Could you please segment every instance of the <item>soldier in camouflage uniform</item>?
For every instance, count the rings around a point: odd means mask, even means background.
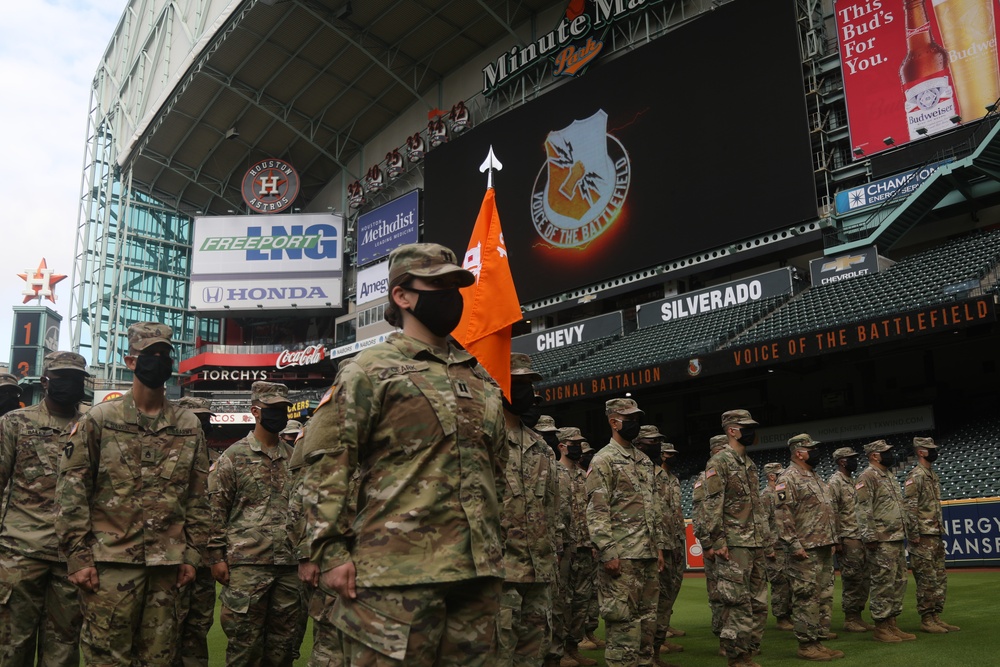
[[[901,613],[907,580],[904,539],[915,532],[908,528],[909,516],[904,510],[901,494],[897,482],[888,468],[896,461],[891,446],[882,439],[864,445],[870,465],[859,475],[856,485],[857,515],[862,540],[868,550],[868,571],[871,588],[870,610],[876,626],[873,637],[878,642],[895,643],[917,639],[915,635],[903,632],[896,624],[896,617]]]
[[[207,637],[214,620],[216,601],[216,583],[211,571],[211,567],[204,562],[197,568],[194,582],[180,592],[179,615],[181,619],[180,648],[174,662],[176,667],[207,667],[209,658]],[[177,407],[189,410],[199,419],[206,437],[211,426],[211,418],[214,414],[208,399],[185,396],[175,401]],[[219,457],[219,452],[209,446],[208,451],[210,470]]]
[[[582,443],[585,439],[577,427],[566,427],[558,430],[557,435],[560,458],[557,467],[559,473],[560,501],[566,501],[566,542],[560,564],[558,594],[553,605],[553,642],[561,642],[564,648],[565,664],[572,662],[581,666],[597,665],[597,661],[581,655],[578,646],[584,639],[586,627],[586,615],[593,593],[593,556],[586,519],[587,494],[586,489],[586,474],[576,465],[582,456]]]
[[[563,551],[566,518],[560,517],[560,490],[556,459],[550,446],[521,420],[520,415],[535,408],[535,396],[532,383],[542,378],[532,370],[530,356],[515,352],[511,357],[511,399],[503,404],[508,444],[508,455],[505,473],[506,487],[503,495],[502,532],[504,539],[504,566],[505,576],[498,623],[500,652],[498,664],[520,667],[540,666],[550,650],[554,589],[558,591],[557,572],[557,555]],[[561,641],[554,651],[554,656],[562,655]]]
[[[797,656],[808,661],[825,661],[844,657],[843,652],[829,649],[821,643],[822,639],[831,638],[830,627],[833,592],[833,554],[836,543],[836,520],[827,485],[813,470],[819,459],[817,448],[819,443],[806,434],[799,434],[789,439],[791,464],[779,477],[775,486],[775,520],[780,548],[788,554],[788,569],[793,598],[792,607],[795,634],[799,644]]]
[[[596,581],[599,565],[596,558],[592,542],[588,542],[590,546],[590,550],[578,550],[577,557],[580,569],[585,573],[589,581],[590,596],[584,614],[584,638],[578,645],[578,650],[595,650],[605,648],[606,644],[605,640],[596,638],[595,633],[599,626],[599,610],[597,586],[593,583]],[[592,460],[596,452],[585,439],[581,443],[581,456],[577,464],[580,470],[584,472],[584,482]]]
[[[302,592],[288,531],[290,480],[287,466],[293,449],[277,435],[287,426],[288,390],[284,384],[256,381],[251,387],[251,413],[255,419],[255,429],[223,453],[209,477],[209,497],[212,510],[212,525],[206,558],[216,579],[222,586],[220,623],[228,639],[226,656],[228,665],[291,665],[299,618],[302,608]]]
[[[303,425],[301,421],[289,419],[286,426],[279,434],[280,439],[290,446],[294,447],[295,443],[303,429]]]
[[[938,456],[938,447],[931,437],[914,437],[913,442],[914,453],[917,457],[917,464],[908,475],[903,487],[906,508],[915,530],[909,542],[910,560],[916,586],[917,610],[921,617],[921,629],[926,632],[938,634],[959,631],[959,627],[944,622],[940,617],[945,601],[947,589],[947,577],[945,567],[945,551],[942,537],[943,529],[940,482],[932,467]]]
[[[857,516],[855,481],[852,476],[858,466],[858,453],[848,446],[834,450],[833,459],[839,469],[827,479],[832,503],[837,519],[837,530],[840,550],[837,556],[842,578],[842,607],[845,617],[844,630],[850,632],[866,632],[875,627],[865,622],[861,616],[869,597],[869,584],[866,564],[867,552],[862,541]]]
[[[83,660],[86,665],[172,664],[177,648],[179,590],[193,581],[207,540],[209,514],[206,492],[209,465],[204,438],[197,416],[166,401],[164,385],[173,372],[171,329],[163,324],[144,322],[128,327],[129,354],[123,360],[134,376],[132,387],[122,398],[97,404],[76,423],[62,454],[55,498],[61,509],[55,525],[61,553],[66,554],[70,581],[79,587],[83,616],[80,639]]]
[[[696,478],[692,488],[692,526],[694,535],[702,547],[704,571],[708,598],[712,619],[711,626],[713,632],[718,638],[721,634],[722,624],[722,604],[718,594],[716,568],[716,561],[706,553],[709,538],[704,510],[705,488],[705,471],[701,471]],[[728,446],[728,438],[724,435],[715,435],[710,440],[710,457],[713,457]],[[725,651],[720,648],[720,654],[725,657]]]
[[[677,479],[661,466],[665,436],[654,425],[643,425],[638,436],[633,442],[634,446],[645,454],[654,464],[654,487],[658,513],[664,542],[664,567],[657,574],[658,595],[656,625],[653,643],[653,664],[659,667],[674,667],[669,663],[661,659],[660,653],[683,652],[683,646],[667,641],[670,615],[676,593],[674,580],[683,576],[684,562],[684,549],[678,546],[678,517],[683,531],[683,517],[680,513],[680,491],[678,482],[676,489],[676,499],[671,483]],[[675,551],[679,548],[681,560],[677,563]],[[670,445],[671,456],[677,451]]]
[[[347,665],[442,665],[485,666],[496,660],[496,629],[503,572],[501,509],[508,444],[499,388],[473,357],[446,340],[462,316],[461,287],[472,285],[475,276],[458,266],[453,251],[435,244],[411,244],[393,250],[388,261],[390,302],[386,309],[387,322],[403,329],[342,365],[332,393],[315,411],[305,434],[309,450],[314,438],[326,451],[309,469],[303,484],[305,494],[316,493],[316,510],[306,514],[312,541],[311,560],[320,564],[323,584],[339,593],[330,620],[341,631]],[[356,470],[360,472],[356,509],[351,508],[350,481]]]
[[[59,460],[71,429],[81,416],[78,406],[85,392],[86,363],[83,357],[71,352],[54,352],[46,355],[41,382],[46,395],[39,404],[11,412],[0,418],[0,497],[9,497],[0,518],[0,665],[27,666],[34,664],[37,636],[40,665],[75,667],[79,664],[78,642],[81,617],[76,587],[69,582],[65,560],[60,557],[55,529],[56,513],[55,490]]]
[[[766,463],[763,469],[767,480],[765,488],[761,493],[761,498],[767,517],[772,540],[765,550],[765,564],[767,577],[771,591],[771,612],[777,618],[776,629],[784,631],[792,631],[794,626],[791,621],[791,600],[792,596],[791,585],[787,574],[788,568],[788,556],[778,543],[779,536],[775,519],[775,495],[774,488],[782,471],[781,463]]]
[[[22,393],[17,377],[9,373],[0,373],[0,417],[7,413],[20,408],[20,397]]]
[[[751,656],[759,651],[767,614],[767,596],[764,551],[771,539],[767,519],[760,498],[756,466],[745,449],[756,442],[756,422],[747,410],[732,410],[723,413],[721,423],[730,445],[711,458],[706,466],[704,512],[708,537],[706,555],[716,559],[717,591],[723,606],[720,644],[726,653],[729,665],[749,666],[756,665]]]
[[[652,661],[658,591],[657,573],[663,566],[664,537],[659,512],[659,504],[654,491],[654,465],[647,457],[633,447],[632,442],[639,434],[642,412],[632,399],[612,399],[606,402],[606,414],[612,430],[612,440],[594,456],[587,478],[588,503],[587,520],[591,539],[597,550],[600,564],[597,581],[601,614],[605,621],[607,644],[604,657],[609,667],[628,665],[650,665]]]

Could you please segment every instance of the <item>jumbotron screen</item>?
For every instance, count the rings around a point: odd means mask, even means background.
[[[435,149],[426,156],[425,179],[424,239],[452,247],[461,258],[466,249],[487,184],[479,169],[491,145],[504,168],[495,177],[496,201],[520,301],[536,300],[814,218],[817,211],[794,3],[745,1],[726,4],[613,61],[596,63],[582,76]]]

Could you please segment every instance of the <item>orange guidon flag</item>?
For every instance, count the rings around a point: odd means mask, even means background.
[[[510,384],[511,326],[522,319],[522,313],[510,269],[493,187],[487,189],[462,266],[477,276],[474,284],[461,290],[464,298],[464,308],[461,321],[452,334],[479,362],[499,384],[506,396],[510,399]]]

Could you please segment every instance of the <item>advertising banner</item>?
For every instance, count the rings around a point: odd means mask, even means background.
[[[816,286],[829,284],[870,274],[878,273],[879,267],[877,247],[871,246],[853,252],[832,257],[821,257],[810,261],[809,265],[812,285]]]
[[[983,117],[1000,96],[1000,70],[997,52],[996,0],[836,0],[835,11],[852,149],[856,159],[951,129],[959,122],[968,122]]]
[[[523,353],[530,355],[549,350],[557,349],[614,335],[623,332],[623,317],[620,311],[582,320],[570,324],[512,338],[511,351]]]
[[[670,297],[637,306],[637,322],[639,328],[651,326],[746,303],[788,294],[792,291],[791,269],[786,267],[755,276],[736,280],[701,290]]]
[[[420,190],[415,190],[393,200],[386,204],[359,216],[357,223],[358,242],[357,247],[357,265],[362,266],[386,256],[394,249],[402,245],[417,242],[420,219],[419,207],[420,201]]]
[[[513,278],[522,304],[597,283],[816,218],[817,206],[794,2],[731,2],[723,5],[617,58],[593,63],[586,73],[427,152],[424,174],[423,240],[444,244],[463,256],[482,200],[486,180],[479,170],[491,146],[504,168],[494,175],[496,198]],[[746,169],[735,179],[725,179],[724,195],[720,196],[721,171],[709,177],[700,166],[718,144],[730,155],[766,156],[782,169]],[[760,77],[731,75],[735,64],[745,62],[751,41],[754,63],[766,69],[766,103],[762,103]],[[749,25],[766,26],[766,38],[748,40]],[[663,84],[665,94],[649,95],[650,86]],[[669,82],[659,82],[652,72],[669,72]],[[704,86],[706,80],[725,81],[725,85]],[[766,211],[767,215],[747,215],[747,211]],[[734,103],[740,120],[734,123]]]
[[[1000,563],[1000,497],[956,501],[945,501],[942,508],[945,533],[943,536],[946,556],[945,560],[948,565],[972,565],[994,566]]]
[[[343,237],[343,218],[325,213],[284,215],[264,220],[245,216],[216,216],[195,218],[189,305],[193,308],[206,311],[339,307],[342,301]]]
[[[902,201],[905,197],[913,192],[941,166],[950,162],[949,159],[889,177],[870,182],[854,188],[836,193],[835,201],[837,214],[849,213],[880,204],[895,197],[897,201]]]
[[[388,260],[370,266],[358,269],[357,274],[355,298],[358,306],[388,296]]]

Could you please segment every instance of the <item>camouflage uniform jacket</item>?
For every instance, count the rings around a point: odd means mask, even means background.
[[[776,552],[781,547],[779,540],[779,529],[776,521],[775,508],[776,497],[773,489],[768,484],[761,493],[761,500],[762,506],[767,518],[768,526],[771,539],[766,546],[768,553]]]
[[[742,457],[732,448],[721,451],[710,459],[706,467],[704,484],[706,493],[704,507],[709,541],[708,548],[717,550],[726,547],[767,547],[772,539],[760,495],[757,468],[748,454]]]
[[[657,550],[664,547],[663,525],[659,513],[659,503],[654,490],[654,467],[650,459],[636,449],[623,447],[613,440],[594,455],[587,477],[588,504],[587,519],[591,540],[597,549],[600,563],[618,559],[648,559],[657,557]]]
[[[789,553],[804,549],[810,549],[832,545],[837,542],[836,519],[827,484],[815,472],[793,463],[780,474],[774,489],[775,505],[774,511],[780,542]]]
[[[918,464],[908,475],[904,483],[904,493],[906,508],[911,518],[911,525],[915,527],[915,532],[920,535],[940,535],[944,532],[939,478],[935,471],[924,467]]]
[[[857,518],[857,506],[855,482],[853,478],[838,470],[828,478],[828,483],[831,499],[837,519],[837,533],[839,539],[852,539],[861,540],[861,535]]]
[[[69,574],[99,562],[154,566],[186,563],[198,567],[207,542],[209,515],[207,499],[208,456],[204,436],[197,416],[167,402],[157,417],[139,415],[130,390],[123,398],[96,405],[77,422],[63,451],[55,497],[61,509],[55,525],[61,552],[67,556]]]
[[[686,548],[686,531],[681,502],[681,492],[679,480],[674,474],[666,470],[661,466],[655,466],[655,477],[660,503],[660,508],[663,524],[664,548],[668,550],[677,550]]]
[[[568,525],[566,545],[572,548],[585,547],[590,549],[591,545],[587,524],[586,509],[587,504],[586,475],[574,462],[569,467],[558,463],[557,468],[560,480],[560,499],[566,498],[568,507]]]
[[[310,466],[303,485],[306,497],[315,492],[317,505],[308,519],[313,560],[325,571],[353,560],[358,586],[397,586],[503,576],[500,510],[508,446],[499,388],[471,355],[455,347],[439,350],[402,334],[391,334],[386,341],[366,349],[340,369],[333,392],[320,403],[306,430],[305,443],[310,450],[324,448],[324,456]],[[357,509],[352,511],[350,480],[358,470]]]
[[[705,472],[703,471],[698,474],[692,488],[692,527],[694,535],[701,543],[706,544],[709,536],[706,530],[707,526],[704,511],[705,488],[704,484],[705,478]]]
[[[906,536],[906,527],[900,491],[894,476],[886,471],[880,470],[870,465],[859,476],[856,485],[857,515],[862,541],[866,543],[879,542],[902,541]]]
[[[211,564],[224,561],[231,565],[294,565],[298,559],[293,555],[289,532],[289,496],[293,483],[287,466],[293,448],[279,439],[271,456],[266,453],[251,431],[246,437],[227,448],[215,464],[209,478],[209,497],[212,513],[212,520],[206,560]]]
[[[7,496],[7,503],[0,517],[0,545],[32,558],[59,562],[58,541],[55,531],[57,509],[55,503],[55,489],[60,458],[72,426],[82,415],[78,412],[72,417],[63,417],[49,413],[44,400],[39,404],[11,412],[0,418],[0,496]]]
[[[542,438],[526,427],[521,426],[517,429],[507,429],[509,448],[505,474],[506,486],[503,499],[502,532],[504,539],[504,565],[506,581],[522,583],[555,581],[557,567],[557,554],[562,552],[565,536],[564,519],[560,517],[560,479],[553,451]]]

